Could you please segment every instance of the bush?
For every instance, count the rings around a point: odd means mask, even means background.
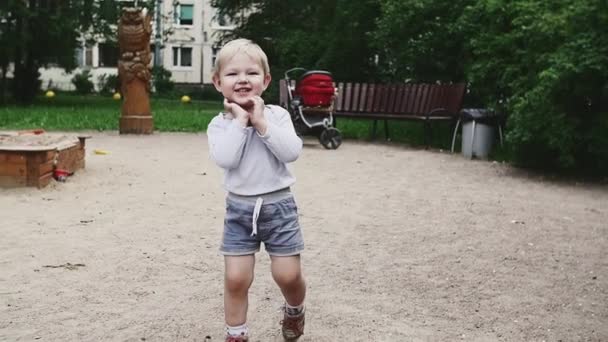
[[[174,88],[174,83],[171,79],[171,72],[161,66],[155,66],[152,70],[152,80],[156,94],[165,95],[170,93]]]
[[[213,85],[209,84],[199,85],[177,84],[175,87],[176,96],[187,95],[194,100],[203,100],[223,102],[223,98],[222,94],[217,91]]]
[[[557,0],[552,2],[532,1],[519,3],[515,6],[498,6],[488,0],[469,8],[462,22],[468,22],[471,38],[469,44],[474,57],[469,64],[468,77],[489,104],[503,99],[509,114],[507,141],[513,152],[514,161],[521,165],[579,173],[606,174],[608,170],[608,43],[608,36],[602,28],[608,26],[608,7],[600,1],[594,0],[580,2],[575,6],[568,0]]]
[[[71,80],[75,87],[78,94],[87,94],[91,93],[94,89],[94,85],[91,79],[92,76],[89,70],[84,70],[80,73],[75,74]]]
[[[608,5],[605,0],[560,0],[546,1],[472,0],[452,1],[384,0],[377,30],[372,33],[381,54],[380,62],[394,79],[467,81],[470,91],[466,100],[468,106],[477,106],[505,111],[509,116],[506,135],[511,159],[520,165],[566,172],[608,174],[608,30]]]
[[[120,92],[120,85],[119,78],[117,74],[103,74],[98,77],[98,87],[100,93],[111,93]]]

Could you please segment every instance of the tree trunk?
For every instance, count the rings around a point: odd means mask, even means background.
[[[40,87],[40,84],[38,68],[39,66],[32,53],[31,48],[33,41],[32,37],[36,36],[37,32],[31,32],[32,27],[26,18],[18,17],[16,24],[16,34],[20,35],[20,42],[24,42],[18,46],[15,51],[14,65],[13,96],[18,103],[25,104],[32,103]],[[36,0],[29,0],[29,13],[35,13],[38,9],[38,5]]]
[[[25,62],[15,65],[13,91],[14,91],[13,95],[17,102],[24,104],[28,104],[33,102],[40,88],[41,81],[39,79],[40,74],[38,71],[38,64],[28,55]]]
[[[0,104],[3,105],[6,103],[6,84],[7,80],[6,76],[8,67],[6,64],[2,65],[2,76],[0,82]]]

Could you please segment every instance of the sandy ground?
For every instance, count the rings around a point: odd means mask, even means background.
[[[309,289],[306,334],[300,341],[608,341],[608,188],[604,186],[557,182],[529,175],[501,164],[466,160],[459,155],[394,146],[346,141],[338,151],[326,151],[311,139],[293,168],[298,180],[295,188],[307,247],[303,261]],[[151,136],[119,136],[115,133],[95,133],[87,143],[87,168],[62,183],[53,182],[45,189],[0,189],[0,341],[223,341],[223,259],[217,252],[222,226],[224,205],[220,171],[208,158],[205,134],[155,134]],[[250,293],[249,324],[253,341],[279,341],[281,294],[270,278],[268,257],[263,251],[257,255],[256,279]],[[93,149],[107,149],[108,155],[94,155]]]

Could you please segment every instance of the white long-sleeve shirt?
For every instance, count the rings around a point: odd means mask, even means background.
[[[268,193],[289,187],[295,183],[295,178],[288,169],[286,164],[295,161],[299,156],[302,149],[302,140],[296,135],[289,113],[281,107],[273,105],[265,105],[264,115],[268,123],[267,130],[264,136],[259,135],[253,127],[244,127],[236,120],[222,113],[212,119],[207,130],[211,158],[224,170],[224,186],[227,191],[238,195],[253,196]]]

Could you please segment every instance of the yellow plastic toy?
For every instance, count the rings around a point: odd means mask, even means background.
[[[45,97],[47,98],[51,98],[55,97],[55,95],[54,91],[50,90],[48,90],[47,92],[46,90]]]
[[[189,96],[185,95],[181,97],[181,102],[184,103],[189,103],[191,102],[191,98]]]
[[[94,152],[95,154],[100,155],[106,155],[110,153],[109,151],[100,149],[95,149]]]

